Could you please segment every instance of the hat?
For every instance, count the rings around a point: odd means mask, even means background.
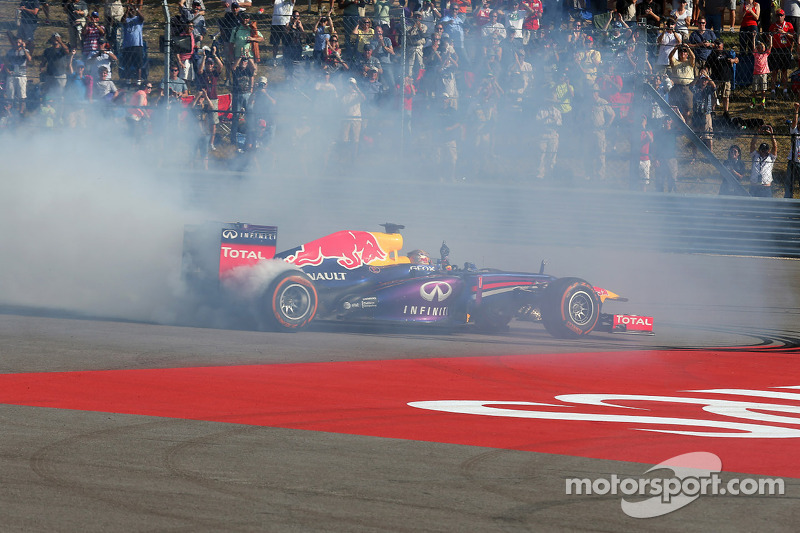
[[[353,84],[357,84],[357,82],[355,78],[351,77],[348,81]]]
[[[586,35],[588,36],[585,36],[585,42],[593,42],[594,39],[590,36]]]
[[[195,5],[198,6],[202,6],[201,2],[197,0],[196,0],[192,2],[192,5],[195,6]]]
[[[373,49],[373,47],[369,44],[365,44],[363,48],[364,51],[368,51],[366,50],[372,51]]]
[[[95,17],[95,18],[99,17],[99,13],[97,11],[93,11],[91,14],[91,17]]]
[[[268,82],[268,78],[265,76],[260,76],[257,81],[258,84],[261,84],[266,85]]]
[[[85,63],[81,60],[78,60],[74,62],[74,66],[77,68],[81,68],[85,67]]]
[[[232,2],[231,5],[231,9],[232,11],[238,9],[239,5],[237,2]]]
[[[777,12],[778,15],[785,15],[785,11],[783,9],[779,9]]]
[[[243,19],[246,18],[250,18],[250,14],[245,11],[243,11],[239,13],[239,17]]]
[[[51,38],[59,38],[61,37],[59,33],[58,34],[57,32],[52,34]]]
[[[761,143],[758,149],[759,152],[764,151],[769,151],[769,146],[765,143]]]

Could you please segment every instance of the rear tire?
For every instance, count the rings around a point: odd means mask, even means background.
[[[304,328],[315,316],[318,304],[318,296],[313,283],[307,276],[301,273],[292,271],[281,274],[270,286],[264,294],[263,307],[263,315],[270,326],[285,331],[294,331]]]
[[[576,338],[587,335],[594,329],[599,320],[601,303],[599,298],[591,285],[585,281],[578,278],[561,278],[550,283],[546,290],[542,307],[542,321],[547,331],[554,337],[563,339]]]

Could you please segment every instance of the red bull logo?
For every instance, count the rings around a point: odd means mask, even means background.
[[[383,260],[387,258],[387,252],[382,249],[377,239],[371,232],[359,231],[340,231],[305,244],[300,249],[295,255],[291,255],[285,258],[286,261],[300,267],[308,265],[317,266],[327,259],[336,259],[338,264],[347,269],[353,269],[377,260]]]

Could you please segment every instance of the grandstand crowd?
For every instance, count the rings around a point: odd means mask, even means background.
[[[510,134],[529,156],[529,175],[545,179],[560,171],[563,158],[581,159],[580,177],[604,181],[608,174],[606,155],[623,158],[632,188],[675,192],[683,141],[674,121],[685,121],[711,150],[718,130],[733,124],[731,94],[747,95],[744,107],[762,115],[768,106],[779,106],[791,115],[794,92],[792,73],[797,68],[800,3],[785,0],[783,10],[768,2],[725,0],[619,0],[600,4],[582,0],[441,0],[308,1],[307,6],[283,0],[259,6],[250,2],[183,0],[169,6],[171,17],[152,17],[158,6],[139,2],[67,0],[58,5],[36,0],[21,0],[3,59],[3,107],[0,111],[0,128],[85,128],[98,119],[124,123],[136,137],[170,127],[190,129],[199,137],[192,155],[208,164],[209,156],[223,157],[231,151],[254,154],[268,149],[275,135],[311,116],[337,117],[332,139],[339,159],[352,162],[368,139],[371,146],[421,138],[432,139],[442,181],[457,181],[465,161],[479,172],[498,158],[497,148]],[[736,145],[740,159],[761,163],[759,173],[730,163],[752,194],[772,196],[772,169],[778,154],[774,128],[757,124],[761,141],[747,153]],[[797,121],[796,106],[788,168],[789,187],[795,174]],[[647,99],[639,86],[647,81],[664,99]],[[164,77],[154,75],[155,65],[164,65]]]

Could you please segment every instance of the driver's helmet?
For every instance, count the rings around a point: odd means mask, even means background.
[[[412,264],[425,265],[431,265],[432,263],[431,259],[427,252],[421,249],[417,249],[407,253],[407,257],[408,256]]]

